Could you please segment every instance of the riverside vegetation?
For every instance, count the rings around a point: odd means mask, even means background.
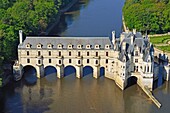
[[[41,33],[44,32],[50,23],[54,22],[59,12],[59,10],[67,6],[72,0],[0,0],[0,67],[1,67],[4,61],[10,61],[16,58],[16,54],[18,41],[18,31],[22,29],[25,34],[24,35],[36,35]],[[0,68],[0,75],[2,72],[2,68]]]
[[[166,33],[170,31],[170,1],[168,0],[126,0],[123,10],[124,19],[127,27],[131,30],[134,28],[143,33],[152,34],[159,34]],[[169,44],[170,40],[170,36],[166,35],[168,36],[151,37],[151,41],[157,48],[162,50],[165,51],[170,52],[170,48]]]
[[[170,28],[170,4],[169,0],[126,0],[123,10],[123,13],[125,21],[127,27],[131,30],[134,28],[144,33],[147,31],[148,34],[156,34],[165,33],[169,32]]]

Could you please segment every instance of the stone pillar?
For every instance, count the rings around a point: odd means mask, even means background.
[[[58,66],[56,67],[57,69],[57,77],[60,78],[64,77],[64,67],[62,66]]]
[[[83,66],[76,66],[76,76],[77,78],[81,78],[83,75]]]
[[[44,66],[42,65],[38,66],[36,66],[37,78],[40,78],[44,76]]]
[[[100,66],[96,66],[94,67],[93,68],[93,76],[94,78],[98,78],[100,75]]]

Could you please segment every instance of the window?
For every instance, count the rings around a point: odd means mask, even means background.
[[[98,60],[96,60],[96,64],[98,64]]]
[[[61,51],[59,51],[59,56],[61,56]]]
[[[49,63],[51,63],[51,59],[49,59]]]
[[[87,52],[87,56],[89,56],[89,52]]]
[[[138,59],[135,59],[135,63],[138,63]]]
[[[106,52],[106,56],[108,56],[108,52]]]
[[[71,50],[69,53],[69,56],[71,56]]]
[[[38,50],[38,56],[42,55],[41,54],[40,50],[39,52]]]
[[[87,63],[89,63],[89,59],[87,59]]]
[[[27,59],[27,63],[30,63],[30,59]]]
[[[78,60],[78,64],[81,64],[81,62],[82,61]]]
[[[27,56],[29,56],[29,51],[27,51]]]
[[[135,51],[135,56],[138,56],[138,51]]]
[[[59,64],[61,64],[61,60],[59,60]]]
[[[96,56],[98,56],[98,52],[96,52]]]
[[[81,56],[81,54],[82,53],[78,52],[78,56]]]
[[[149,65],[147,68],[147,72],[149,72]]]
[[[51,56],[51,51],[49,51],[49,56]]]
[[[70,64],[72,62],[70,58],[69,61]]]
[[[41,64],[41,62],[42,61],[38,60],[38,64]]]
[[[106,59],[106,65],[108,63],[108,59]]]

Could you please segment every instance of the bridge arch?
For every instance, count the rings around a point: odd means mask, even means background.
[[[127,78],[126,83],[126,87],[124,88],[127,88],[133,85],[137,84],[138,78],[137,76],[129,76],[131,77]]]
[[[34,66],[30,65],[25,65],[22,70],[23,72],[23,77],[25,80],[27,84],[32,84],[36,83],[37,79],[37,70]]]
[[[100,67],[100,77],[103,76],[105,76],[105,67]]]
[[[49,66],[44,67],[44,76],[47,76],[53,74],[54,76],[54,73],[57,77],[57,68],[56,67],[52,65],[47,65]]]
[[[72,75],[73,74],[76,78],[76,73],[77,71],[75,66],[71,65],[68,65],[64,66],[64,77],[69,76],[67,75]]]
[[[93,66],[87,65],[88,66],[84,66],[83,69],[83,77],[87,76],[88,75],[92,74],[92,77],[94,73],[94,69]]]

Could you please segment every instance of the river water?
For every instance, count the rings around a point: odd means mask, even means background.
[[[159,110],[145,94],[137,85],[133,85],[122,92],[113,81],[103,77],[103,76],[98,79],[94,79],[91,74],[87,73],[82,79],[77,79],[75,76],[74,70],[70,67],[65,70],[67,76],[59,80],[56,76],[56,72],[51,68],[47,69],[46,76],[41,79],[36,79],[35,74],[33,69],[27,70],[22,80],[18,82],[12,82],[1,90],[0,112],[11,113],[169,113],[170,109],[170,83],[161,81],[163,80],[158,80],[158,86],[153,92],[156,98],[161,102],[163,106]],[[60,24],[53,29],[50,34],[52,35],[69,36],[108,36],[112,30],[116,30],[117,36],[120,34],[122,25],[121,18],[121,11],[124,1],[125,0],[80,0],[72,9],[62,16]],[[158,72],[162,73],[161,66]],[[88,72],[92,72],[92,68],[91,70],[90,67]]]

